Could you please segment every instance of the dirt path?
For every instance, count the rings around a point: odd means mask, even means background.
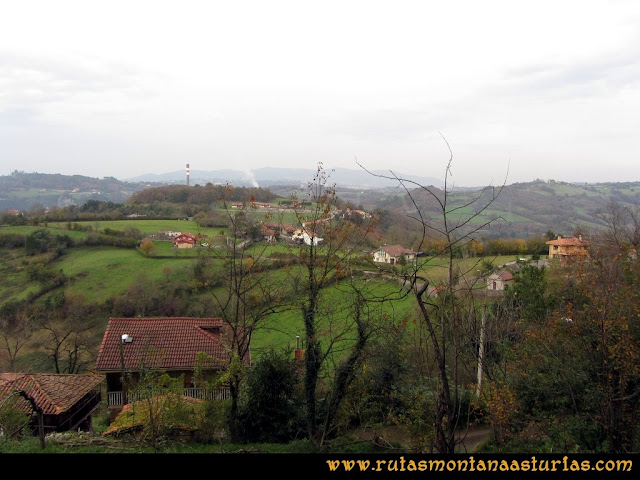
[[[492,429],[487,427],[484,428],[470,429],[464,434],[457,437],[457,441],[461,441],[456,447],[456,451],[460,453],[472,453],[476,451],[476,449],[492,438]]]
[[[411,449],[410,440],[402,429],[395,426],[385,426],[367,429],[359,432],[358,436],[363,439],[371,442],[383,448],[387,447],[396,449],[404,447]],[[472,453],[483,444],[491,439],[492,435],[492,429],[485,427],[481,428],[474,428],[462,433],[456,437],[457,444],[456,448],[456,452],[461,453]]]

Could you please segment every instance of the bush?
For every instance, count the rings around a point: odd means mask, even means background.
[[[7,400],[0,408],[0,433],[7,438],[12,438],[21,435],[23,427],[28,423],[29,417],[14,406],[19,397],[15,395],[15,397]]]
[[[0,234],[0,247],[13,248],[20,248],[25,246],[25,236],[20,234]]]
[[[238,426],[242,440],[246,442],[260,442],[285,443],[295,438],[298,432],[303,429],[303,421],[301,392],[299,388],[300,380],[300,373],[297,362],[291,355],[276,352],[272,350],[265,354],[250,371],[247,380],[247,402],[242,406],[239,416]]]

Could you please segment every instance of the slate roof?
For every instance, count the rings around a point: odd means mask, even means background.
[[[219,318],[169,317],[171,318],[110,318],[97,357],[96,371],[122,371],[121,352],[125,369],[132,371],[140,370],[144,366],[151,368],[165,370],[193,370],[198,352],[204,352],[213,358],[212,368],[222,368],[226,366],[229,355],[227,344],[229,330]],[[122,342],[122,337],[125,333],[133,339],[130,343]]]
[[[61,374],[55,374],[33,373],[29,374],[15,373],[0,373],[0,399],[14,391],[21,390],[29,395],[43,411],[44,415],[58,415],[69,410],[88,393],[100,385],[104,379],[103,375]],[[19,409],[28,414],[32,412],[31,404],[21,396],[15,404]]]

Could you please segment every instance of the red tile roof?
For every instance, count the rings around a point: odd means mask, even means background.
[[[414,254],[415,252],[400,245],[396,244],[397,245],[389,245],[381,247],[381,250],[385,251],[389,256],[394,257],[399,257],[406,254]]]
[[[498,275],[500,279],[504,281],[508,281],[513,280],[513,276],[511,272],[509,271],[503,271],[498,274]]]
[[[10,373],[1,373],[0,378],[0,399],[15,391],[23,391],[34,399],[35,403],[42,409],[45,415],[56,415],[66,412],[78,402],[88,393],[98,386],[105,378],[101,375],[59,374],[48,374],[36,373],[32,374]],[[16,404],[19,409],[28,414],[32,412],[31,404],[25,399],[21,397]]]
[[[177,236],[173,238],[173,244],[182,243],[188,243],[195,244],[197,241],[197,236],[189,233],[184,233]]]
[[[126,370],[138,370],[145,366],[156,369],[167,370],[190,370],[194,368],[198,352],[204,352],[213,358],[212,368],[223,368],[227,363],[230,354],[227,346],[230,330],[225,326],[220,318],[205,318],[175,317],[171,318],[110,318],[97,357],[96,371],[118,371],[122,369],[121,352]],[[125,333],[133,339],[130,343],[122,342],[122,337]]]
[[[553,240],[548,241],[545,243],[549,245],[568,246],[584,246],[589,243],[583,240],[584,239],[573,237],[569,238],[560,238]]]

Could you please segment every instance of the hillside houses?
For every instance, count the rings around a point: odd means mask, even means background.
[[[292,225],[288,224],[276,223],[269,223],[265,222],[261,224],[261,232],[264,241],[271,243],[284,240],[291,240],[296,231],[296,227]]]

